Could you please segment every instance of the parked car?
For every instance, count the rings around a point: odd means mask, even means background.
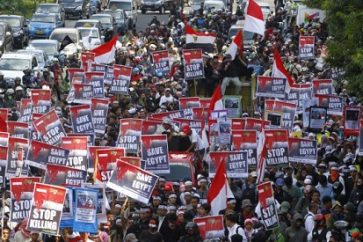
[[[66,19],[72,17],[81,19],[82,18],[89,18],[89,15],[90,17],[92,11],[91,9],[91,5],[89,1],[90,0],[59,0],[58,2],[63,5],[65,12]]]
[[[15,48],[22,49],[28,42],[28,29],[25,20],[23,16],[15,15],[0,15],[0,22],[5,22],[9,24],[11,26],[13,38],[13,47]]]
[[[190,13],[191,14],[193,14],[201,10],[203,7],[204,0],[192,0],[190,8],[191,8]]]
[[[12,49],[13,42],[13,38],[11,26],[7,23],[5,22],[0,22],[0,54],[2,54]]]
[[[57,15],[51,14],[34,14],[31,19],[29,23],[29,37],[30,39],[39,38],[49,38],[49,37],[53,30],[57,28],[62,27],[63,24]]]
[[[25,54],[31,54],[35,56],[37,60],[38,64],[38,68],[39,70],[43,70],[48,64],[49,66],[49,60],[47,55],[43,50],[27,48],[27,49],[18,50],[16,53]]]
[[[125,10],[127,17],[131,21],[132,27],[135,27],[137,22],[137,5],[136,1],[132,0],[109,0],[108,7],[108,9],[115,10],[120,9]]]
[[[215,0],[207,0],[204,2],[203,9],[205,13],[210,13],[208,12],[214,13],[220,10],[224,11],[226,8],[226,7],[223,1]]]
[[[53,3],[42,3],[40,4],[39,4],[35,12],[36,13],[40,13],[53,14],[58,15],[60,19],[63,23],[63,27],[65,23],[65,11],[62,5],[61,4]]]
[[[252,46],[254,42],[254,33],[248,31],[243,31],[244,22],[243,20],[240,20],[235,23],[237,24],[232,25],[229,30],[228,35],[228,39],[232,39],[238,32],[240,30],[242,30],[243,32],[243,43],[244,49],[250,49]]]
[[[144,14],[148,11],[159,11],[160,14],[164,14],[166,9],[167,9],[166,2],[165,0],[145,0],[141,1],[141,7],[140,7],[143,14]]]
[[[50,60],[51,60],[54,58],[58,58],[59,56],[59,42],[56,40],[42,39],[38,39],[36,40],[32,40],[29,42],[29,46],[26,48],[33,49],[38,49],[44,51]]]
[[[114,17],[117,29],[117,32],[124,31],[130,29],[132,29],[132,24],[130,20],[130,19],[127,18],[125,10],[119,9],[115,10],[105,9],[105,10],[101,12],[104,14],[109,14],[113,16]]]
[[[94,14],[96,15],[92,15],[90,19],[100,20],[102,27],[102,32],[105,37],[105,41],[106,41],[110,40],[113,36],[115,29],[116,25],[115,20],[112,15],[108,14]]]
[[[37,70],[38,70],[38,63],[36,58],[34,55],[26,53],[27,54],[21,53],[6,53],[1,56],[0,61],[0,70],[4,76],[4,79],[9,86],[14,86],[15,80],[16,77],[22,78],[24,74],[23,71],[28,69]]]
[[[100,45],[104,42],[104,36],[102,36],[100,30],[96,28],[91,28],[79,27],[81,28],[77,28],[80,32],[80,34],[82,39],[82,43],[84,47],[85,50],[90,50],[95,48]]]
[[[74,28],[56,28],[52,33],[49,38],[51,40],[57,40],[60,44],[61,46],[63,41],[65,41],[66,37],[71,39],[70,40],[73,42],[67,45],[61,50],[60,51],[65,54],[66,57],[69,57],[73,55],[78,53],[83,50],[83,46],[80,33],[78,29]]]
[[[81,27],[90,28],[96,28],[102,31],[102,25],[100,21],[95,19],[80,19],[82,20],[77,20],[74,27],[77,28]]]

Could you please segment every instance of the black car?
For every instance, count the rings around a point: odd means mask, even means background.
[[[0,51],[2,55],[3,53],[11,50],[12,48],[13,41],[13,37],[11,27],[8,23],[4,22],[0,22]]]
[[[117,29],[117,32],[124,31],[129,30],[127,29],[132,29],[132,23],[130,19],[128,18],[127,17],[125,10],[121,9],[112,10],[108,9],[104,9],[106,10],[102,11],[103,14],[108,14],[114,17]]]
[[[59,0],[58,2],[63,5],[65,13],[66,18],[71,18],[71,17],[80,19],[85,18],[89,18],[91,12],[91,6],[89,0]]]
[[[28,31],[27,27],[26,22],[23,16],[13,15],[0,15],[0,22],[5,22],[9,24],[11,28],[12,32],[13,40],[13,48],[16,48],[21,49],[28,44]]]

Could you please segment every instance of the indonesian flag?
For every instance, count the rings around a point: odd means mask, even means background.
[[[238,48],[239,50],[243,49],[243,35],[241,30],[240,29],[234,38],[227,51],[226,50],[226,54],[230,54],[232,57],[232,61],[235,58],[238,53]]]
[[[294,85],[294,81],[288,72],[285,68],[282,61],[281,57],[277,48],[275,48],[274,53],[274,61],[272,69],[272,77],[283,78],[287,79],[290,87]]]
[[[230,198],[234,198],[234,196],[230,188],[227,180],[225,162],[226,161],[222,160],[219,165],[216,172],[215,176],[211,184],[211,186],[208,195],[208,202],[211,206],[211,215],[218,215],[220,210],[226,209],[227,205],[227,199]]]
[[[262,11],[260,6],[253,0],[249,0],[245,22],[244,29],[244,31],[247,31],[259,34],[263,36],[264,36],[265,30],[265,23]]]
[[[222,92],[221,85],[218,85],[216,89],[215,89],[210,101],[209,112],[208,112],[209,114],[208,117],[212,111],[221,110],[225,109],[224,108],[222,99],[223,97]]]
[[[116,35],[109,41],[91,50],[91,52],[95,53],[95,63],[100,64],[108,64],[114,61],[115,60],[116,44],[118,40],[119,36],[117,35]]]
[[[216,36],[215,34],[211,33],[205,33],[197,31],[187,24],[185,27],[186,37],[186,44],[190,43],[199,44],[212,44],[215,42]]]
[[[257,161],[257,184],[262,183],[264,179],[265,167],[265,162],[267,155],[267,150],[265,138],[265,134],[264,130],[261,131],[258,137],[257,156],[258,160]]]

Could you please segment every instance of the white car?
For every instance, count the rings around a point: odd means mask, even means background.
[[[80,32],[82,40],[82,44],[83,44],[85,50],[89,50],[93,49],[102,44],[104,40],[104,36],[101,36],[100,30],[96,28],[91,28],[79,27],[81,28],[77,28]]]
[[[51,40],[57,40],[60,44],[62,47],[62,43],[65,39],[67,35],[70,39],[71,39],[73,43],[69,44],[62,49],[61,52],[64,53],[67,58],[82,51],[83,50],[83,46],[81,36],[79,30],[75,28],[56,28],[58,29],[54,29],[49,38]]]
[[[206,13],[210,11],[213,13],[217,12],[219,10],[225,11],[226,7],[223,1],[215,0],[208,0],[204,2],[203,9]]]
[[[38,69],[42,70],[46,67],[45,66],[49,64],[49,60],[47,55],[46,54],[43,50],[36,49],[30,48],[32,47],[27,47],[27,49],[23,50],[18,50],[17,53],[26,54],[32,54],[36,57],[38,64]]]
[[[59,55],[58,48],[59,50],[59,42],[56,40],[38,39],[36,40],[32,40],[27,48],[43,50],[46,54],[47,55],[49,60],[51,60],[55,57],[58,57]]]
[[[22,71],[29,69],[35,70],[39,70],[39,68],[38,63],[36,58],[33,54],[27,53],[6,53],[1,56],[0,61],[0,70],[1,72],[4,76],[4,78],[8,85],[13,86],[14,84],[15,78],[19,77],[20,78],[22,79],[24,72]]]
[[[271,10],[270,5],[266,2],[260,1],[256,1],[256,2],[261,8],[263,15],[265,21],[266,21],[268,17],[271,12]]]

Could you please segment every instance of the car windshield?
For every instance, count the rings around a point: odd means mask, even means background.
[[[50,16],[38,15],[34,15],[31,20],[31,22],[37,22],[52,23],[56,22],[55,16]]]
[[[243,34],[243,38],[246,42],[246,40],[253,40],[254,36],[254,33],[252,32],[246,31],[245,30]]]
[[[56,44],[46,43],[47,44],[43,43],[31,43],[30,46],[36,49],[42,50],[48,55],[53,55],[57,53],[57,46]]]
[[[191,180],[191,172],[190,168],[187,164],[183,163],[176,163],[172,162],[174,163],[170,163],[170,173],[166,174],[157,174],[164,177],[169,181],[178,181]]]
[[[99,38],[99,35],[97,30],[95,29],[81,29],[80,31],[82,39],[84,37],[96,38]]]
[[[45,61],[44,62],[44,57],[42,53],[38,52],[34,52],[25,50],[21,50],[18,52],[23,53],[34,54],[32,55],[36,56],[37,61],[40,63],[44,63]]]
[[[102,24],[111,24],[111,20],[110,17],[106,16],[97,16],[94,15],[90,18],[95,19],[99,20]]]
[[[116,19],[120,19],[121,18],[123,14],[122,15],[122,11],[108,11],[103,13],[108,14],[109,14],[115,18]]]
[[[224,6],[222,2],[220,3],[209,3],[204,5],[204,9],[212,9],[216,11],[216,10],[220,10],[224,8]]]
[[[56,13],[58,13],[59,9],[59,6],[53,5],[41,5],[39,6],[37,11],[40,12]]]
[[[20,27],[20,18],[8,17],[0,17],[0,21],[2,21],[6,22],[12,27]]]
[[[66,32],[62,31],[60,32],[56,32],[52,33],[52,34],[50,39],[55,40],[56,40],[61,43],[67,35],[70,37],[73,42],[77,42],[77,34],[73,32]]]
[[[78,2],[82,2],[82,0],[59,0],[59,3],[71,3]]]
[[[28,69],[31,65],[30,60],[14,58],[2,58],[4,59],[0,59],[0,70],[15,70],[22,71]]]
[[[75,28],[82,27],[96,27],[96,24],[95,23],[85,22],[76,22],[75,27]]]
[[[131,3],[129,2],[111,2],[110,5],[110,9],[122,9],[126,11],[131,11]]]

